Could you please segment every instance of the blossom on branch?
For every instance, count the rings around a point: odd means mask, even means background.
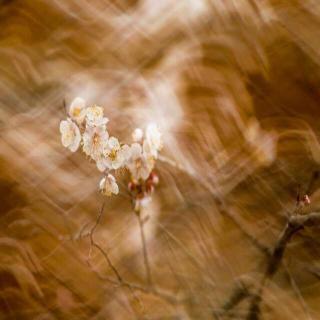
[[[119,194],[119,189],[115,177],[109,172],[125,168],[129,171],[130,176],[129,189],[134,205],[135,211],[139,210],[150,202],[152,193],[160,180],[154,170],[155,162],[162,147],[162,139],[161,134],[158,128],[155,124],[149,124],[144,132],[139,128],[135,129],[132,134],[132,138],[134,142],[130,145],[119,142],[118,138],[111,136],[110,138],[106,126],[109,120],[104,115],[104,111],[102,107],[95,105],[87,107],[86,102],[83,98],[77,97],[72,102],[68,111],[69,118],[61,121],[60,126],[61,138],[62,144],[73,152],[77,151],[82,141],[82,151],[88,156],[95,161],[98,169],[106,174],[100,182],[99,187],[101,191],[104,195]]]
[[[143,133],[142,129],[138,128],[137,128],[133,131],[132,136],[132,138],[134,142],[138,142],[138,143],[142,141],[144,133],[143,135]]]
[[[161,134],[158,128],[155,124],[150,124],[147,126],[146,133],[146,137],[143,144],[144,152],[145,152],[152,155],[153,157],[157,158],[158,153],[162,148],[162,141]]]
[[[121,146],[117,138],[113,137],[110,137],[106,145],[103,158],[102,156],[97,162],[98,170],[103,171],[107,169],[114,169],[114,170],[118,169],[123,166],[130,156],[130,146],[126,145]]]
[[[83,134],[83,150],[85,154],[89,156],[93,159],[97,161],[101,158],[104,152],[106,146],[108,142],[109,135],[106,129],[106,125],[98,126],[89,126],[87,125],[84,133]]]
[[[119,192],[119,188],[117,184],[114,176],[110,174],[108,174],[108,175],[102,178],[99,185],[101,193],[105,195],[110,196],[113,194],[117,195]]]
[[[143,151],[141,145],[137,143],[133,143],[131,146],[131,150],[129,159],[128,160],[127,167],[129,170],[133,181],[146,180],[154,166],[154,162],[153,158],[148,157]]]
[[[84,99],[79,97],[76,97],[72,102],[69,109],[69,115],[73,121],[74,120],[78,125],[81,125],[83,123],[86,116],[86,103]]]
[[[81,136],[80,131],[78,127],[72,120],[68,118],[67,120],[62,120],[60,123],[61,143],[62,141],[63,146],[69,149],[70,149],[71,152],[76,152],[79,147],[81,139]]]
[[[100,126],[105,125],[108,123],[109,119],[105,117],[104,116],[103,108],[99,106],[95,105],[94,106],[88,107],[86,111],[86,119],[87,125],[92,126]]]

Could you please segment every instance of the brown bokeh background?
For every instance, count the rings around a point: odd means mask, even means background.
[[[320,200],[318,177],[320,157],[320,3],[316,0],[67,0],[0,0],[0,307],[0,319],[213,319],[226,305],[235,289],[245,282],[253,285],[261,279],[267,260],[265,249],[272,249],[295,206],[298,190],[309,195],[312,203],[302,210],[317,210]],[[131,131],[137,126],[144,127],[150,121],[158,122],[164,138],[163,159],[156,164],[161,181],[151,203],[144,211],[146,238],[152,273],[156,287],[169,295],[183,298],[183,302],[175,304],[152,293],[116,285],[105,278],[116,278],[100,251],[94,249],[88,264],[90,245],[88,230],[93,227],[104,198],[98,193],[99,171],[81,153],[71,154],[60,144],[59,123],[66,116],[63,105],[78,95],[102,106],[110,120],[109,131],[129,143]],[[320,319],[320,294],[319,227],[297,233],[288,246],[277,273],[265,290],[259,319]],[[126,189],[127,178],[125,173],[118,177],[121,191],[119,196],[107,199],[103,216],[95,232],[95,239],[106,252],[123,278],[140,286],[145,286],[145,274],[139,230]],[[248,300],[244,300],[231,311],[220,315],[219,319],[247,319]]]

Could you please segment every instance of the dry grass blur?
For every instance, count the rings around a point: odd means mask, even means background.
[[[250,315],[250,305],[270,259],[270,254],[295,207],[298,190],[310,195],[311,205],[303,209],[306,213],[319,208],[320,198],[318,175],[320,158],[320,1],[314,0],[0,0],[0,287],[0,319],[117,319],[280,319],[320,319],[320,252],[319,227],[307,228],[294,234],[274,275],[264,289],[260,309]],[[152,275],[157,289],[178,302],[145,289],[145,272],[138,226],[123,185],[120,196],[108,199],[103,216],[95,232],[95,241],[105,250],[123,278],[140,287],[130,288],[115,283],[115,274],[97,249],[88,265],[90,245],[88,232],[95,222],[104,198],[96,191],[100,172],[79,153],[71,154],[60,144],[59,121],[65,117],[62,101],[70,102],[77,94],[103,106],[110,120],[109,129],[127,141],[132,129],[153,120],[161,127],[165,142],[164,155],[178,163],[178,167],[164,161],[157,164],[160,184],[148,209],[145,225]]]

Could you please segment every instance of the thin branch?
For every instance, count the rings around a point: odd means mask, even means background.
[[[101,253],[103,255],[109,266],[113,271],[117,278],[120,283],[122,282],[122,278],[119,273],[115,267],[112,263],[108,255],[98,244],[94,242],[93,244],[92,242],[92,246],[96,247]]]
[[[107,263],[112,270],[116,276],[119,282],[123,281],[119,273],[111,261],[108,255],[94,240],[94,233],[97,227],[101,220],[101,218],[103,214],[105,205],[105,201],[104,201],[100,210],[94,226],[92,228],[89,235],[90,237],[90,244],[89,255],[88,260],[90,260],[92,252],[92,248],[94,247],[98,249],[102,254],[107,262]]]
[[[261,310],[260,311],[262,299],[264,289],[268,281],[272,279],[275,274],[278,270],[283,258],[286,247],[294,235],[306,227],[320,226],[320,213],[315,212],[304,215],[293,215],[289,218],[287,223],[280,235],[270,255],[267,256],[267,264],[266,269],[256,293],[255,294],[251,293],[252,288],[238,286],[233,292],[230,298],[224,305],[219,313],[213,313],[217,320],[221,316],[225,315],[245,299],[251,297],[251,300],[247,317],[247,320],[258,320],[260,316]]]
[[[140,301],[136,295],[135,295],[134,291],[138,291],[155,296],[170,303],[175,305],[183,302],[175,296],[162,290],[156,289],[150,285],[147,287],[142,286],[138,284],[133,284],[123,279],[111,261],[107,253],[99,244],[94,241],[94,233],[101,220],[104,211],[105,201],[100,210],[96,221],[89,234],[90,240],[90,247],[88,263],[90,267],[96,274],[100,279],[105,280],[114,285],[118,287],[125,287],[129,288],[135,299],[140,303]],[[96,271],[90,263],[90,259],[93,247],[97,248],[103,256],[107,263],[114,273],[116,275],[117,281],[112,279],[108,277],[103,276]],[[144,233],[143,230],[143,223],[140,216],[138,216],[144,251],[144,257],[146,266],[149,266]]]
[[[144,224],[142,220],[140,210],[139,212],[135,212],[136,215],[139,223],[139,225],[141,240],[143,249],[143,253],[144,263],[146,271],[147,281],[149,287],[152,288],[153,283],[152,281],[151,270],[148,255],[146,241],[145,236],[143,224],[144,226]]]
[[[254,284],[250,282],[242,280],[239,280],[237,286],[233,291],[232,294],[228,300],[227,300],[219,311],[215,311],[214,310],[213,315],[216,319],[220,319],[220,317],[224,316],[228,316],[232,310],[234,308],[238,305],[244,300],[253,295],[252,294],[251,292],[253,288]]]
[[[90,265],[91,269],[98,277],[100,279],[108,282],[116,287],[125,287],[129,288],[132,292],[137,291],[157,297],[173,305],[175,305],[180,304],[184,302],[184,299],[180,299],[176,297],[176,295],[171,294],[167,291],[148,287],[146,287],[142,285],[134,283],[132,283],[121,278],[121,281],[117,280],[115,280],[106,276],[102,275]]]
[[[62,105],[62,106],[64,110],[66,113],[67,114],[68,113],[68,109],[66,104],[66,100],[64,99],[63,98]]]
[[[320,226],[320,213],[315,212],[304,215],[292,215],[286,225],[284,229],[280,235],[271,255],[267,262],[267,266],[258,291],[252,298],[248,313],[247,320],[255,320],[259,319],[261,302],[262,300],[263,290],[268,280],[271,280],[274,275],[278,270],[284,254],[286,248],[289,242],[295,234],[306,227]]]

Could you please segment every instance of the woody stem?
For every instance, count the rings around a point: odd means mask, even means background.
[[[152,287],[152,281],[151,270],[148,256],[146,242],[144,230],[143,223],[140,212],[140,210],[135,212],[139,223],[140,234],[141,238],[143,252],[144,264],[145,265],[147,281],[149,286]]]

